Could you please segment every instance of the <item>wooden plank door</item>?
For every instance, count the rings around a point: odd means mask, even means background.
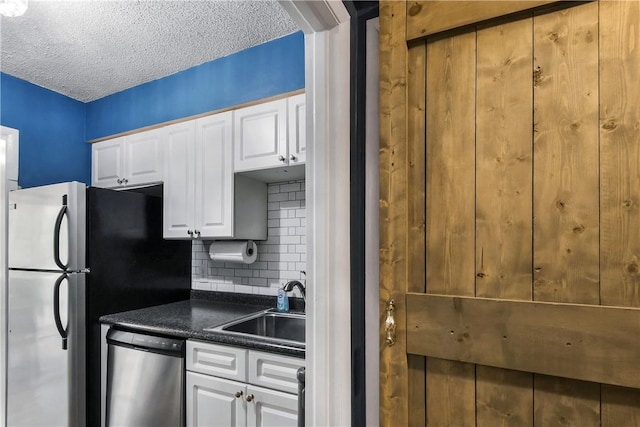
[[[640,1],[560,2],[536,1],[380,1],[380,193],[381,425],[490,426],[640,426],[640,93]],[[387,341],[385,321],[395,326],[395,342]]]

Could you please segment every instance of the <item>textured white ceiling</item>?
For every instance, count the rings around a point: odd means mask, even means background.
[[[84,102],[91,101],[134,86],[166,76],[297,31],[295,23],[275,0],[219,0],[199,1],[127,0],[123,1],[101,0],[57,1],[53,0],[30,0],[28,9],[24,16],[14,18],[0,17],[0,42],[1,46],[0,71]]]

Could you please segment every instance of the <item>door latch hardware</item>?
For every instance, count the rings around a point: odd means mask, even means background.
[[[385,329],[386,335],[386,344],[389,346],[393,346],[396,342],[396,322],[394,317],[395,305],[395,301],[392,299],[387,302],[386,309]]]

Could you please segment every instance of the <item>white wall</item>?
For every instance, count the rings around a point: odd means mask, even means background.
[[[277,290],[289,280],[302,280],[306,278],[300,271],[306,271],[307,252],[305,180],[268,184],[268,239],[264,241],[256,241],[258,252],[257,260],[252,264],[213,262],[208,255],[210,242],[194,241],[192,245],[192,289],[267,295],[277,295]],[[300,297],[297,287],[292,295]]]
[[[7,160],[6,150],[7,146],[4,131],[0,140],[0,425],[4,425],[6,418],[6,390],[7,350],[6,346],[7,340],[7,279],[8,269],[7,246],[8,214],[7,210],[8,206],[8,199],[7,176],[6,172]]]

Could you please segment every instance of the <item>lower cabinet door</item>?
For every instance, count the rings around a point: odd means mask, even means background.
[[[237,382],[191,372],[187,372],[186,379],[186,388],[187,392],[186,401],[187,410],[186,417],[187,426],[245,427],[247,421],[246,416],[246,409],[247,403],[245,399],[247,391],[245,384]]]
[[[298,396],[293,394],[247,385],[247,427],[297,427],[298,413]]]

